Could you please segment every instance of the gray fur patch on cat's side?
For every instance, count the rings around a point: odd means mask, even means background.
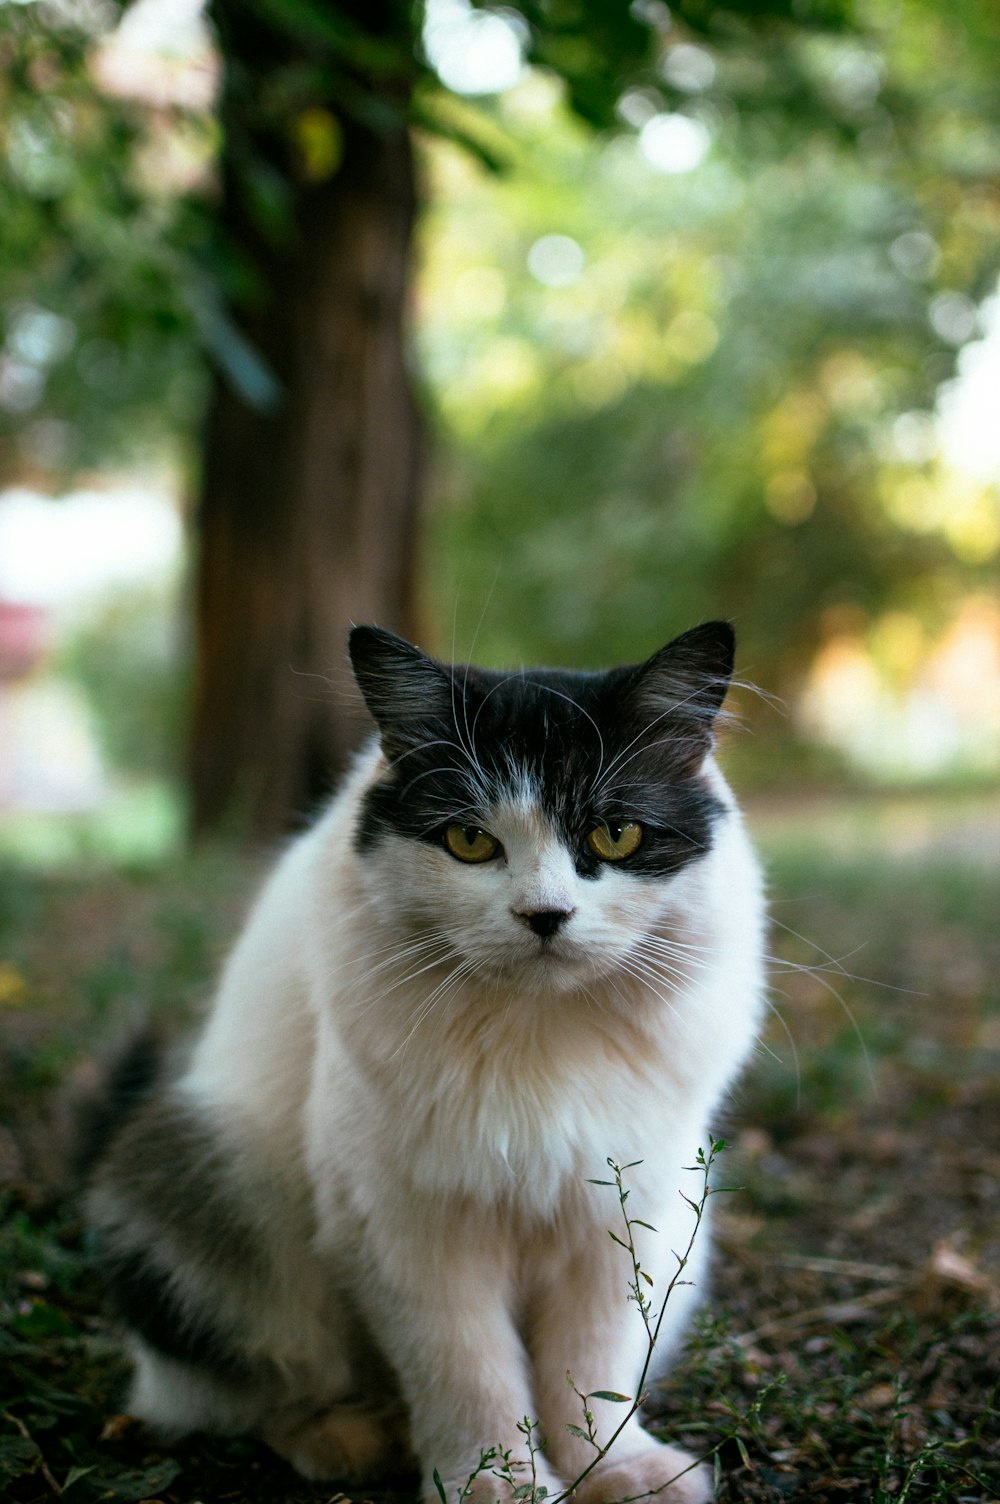
[[[239,1337],[211,1297],[212,1290],[266,1289],[270,1272],[261,1229],[254,1226],[233,1146],[223,1130],[168,1093],[151,1097],[138,1109],[113,1142],[97,1174],[89,1198],[98,1233],[101,1266],[114,1312],[150,1345],[170,1357],[194,1364],[228,1383],[247,1383],[261,1366],[242,1352]]]
[[[127,1218],[153,1223],[182,1249],[185,1255],[227,1278],[240,1270],[249,1279],[264,1277],[266,1265],[257,1230],[248,1216],[247,1187],[240,1183],[235,1147],[220,1125],[209,1121],[177,1097],[165,1093],[147,1099],[113,1142],[94,1183],[99,1201],[102,1191],[111,1191]]]

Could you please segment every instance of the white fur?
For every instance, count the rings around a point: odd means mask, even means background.
[[[665,882],[637,879],[609,864],[588,881],[532,802],[530,788],[496,809],[490,828],[504,846],[505,859],[467,866],[433,845],[387,836],[362,857],[353,842],[361,796],[385,766],[374,748],[364,755],[319,824],[292,846],[269,880],[227,965],[212,1013],[180,1087],[189,1100],[236,1124],[250,1158],[295,1192],[268,1233],[281,1287],[258,1313],[256,1347],[295,1375],[285,1399],[333,1404],[351,1389],[341,1342],[346,1315],[335,1292],[346,1289],[398,1373],[428,1493],[434,1467],[452,1491],[475,1465],[482,1447],[517,1442],[516,1422],[537,1417],[549,1442],[540,1480],[555,1490],[590,1461],[589,1449],[565,1428],[581,1418],[564,1374],[570,1369],[579,1388],[634,1392],[646,1342],[642,1321],[627,1299],[630,1263],[607,1235],[620,1216],[613,1192],[587,1183],[607,1176],[606,1160],[642,1162],[628,1173],[631,1212],[658,1227],[655,1235],[639,1231],[641,1260],[662,1295],[693,1222],[677,1190],[698,1190],[684,1170],[706,1140],[719,1100],[751,1046],[760,1016],[762,904],[757,866],[725,782],[710,758],[704,773],[727,808],[708,853]],[[145,1354],[133,1402],[148,1419],[219,1419],[200,1390],[184,1394],[183,1370]],[[634,1483],[662,1488],[669,1452],[631,1422],[612,1453]],[[676,1343],[697,1293],[678,1287],[670,1302],[658,1356],[660,1365]],[[550,907],[572,912],[558,934],[543,943],[517,915]],[[661,1496],[672,1501],[706,1497],[691,1475]],[[594,1400],[600,1435],[621,1420],[621,1407]],[[598,1469],[581,1492],[586,1500],[602,1498]],[[692,1267],[705,1263],[703,1236]],[[237,1404],[232,1423],[248,1423]]]

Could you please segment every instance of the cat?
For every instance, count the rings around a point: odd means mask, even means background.
[[[317,824],[291,844],[263,889],[225,969],[213,1008],[179,1075],[152,1090],[119,1130],[95,1173],[89,1201],[113,1308],[128,1330],[135,1369],[129,1411],[166,1433],[255,1431],[306,1476],[365,1482],[418,1461],[425,1500],[510,1500],[512,1482],[478,1466],[484,1448],[526,1448],[517,1423],[537,1420],[536,1486],[553,1498],[594,1462],[577,1395],[602,1389],[634,1397],[648,1343],[629,1290],[631,1263],[608,1234],[621,1210],[606,1188],[608,1160],[626,1164],[632,1214],[658,1229],[635,1228],[639,1261],[663,1293],[692,1232],[689,1167],[721,1097],[754,1042],[761,1004],[762,888],[757,862],[713,750],[713,728],[732,676],[734,636],[726,622],[688,630],[644,662],[594,673],[545,670],[503,673],[441,663],[384,629],[356,626],[349,639],[354,675],[378,729]],[[665,1504],[694,1504],[711,1496],[708,1468],[648,1434],[634,1416],[576,1489],[578,1504],[605,1504],[655,1491]],[[703,1229],[664,1315],[654,1363],[658,1374],[675,1351],[703,1284],[708,1240]],[[623,1418],[619,1402],[589,1400],[600,1442]]]

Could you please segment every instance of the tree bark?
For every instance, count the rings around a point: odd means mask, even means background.
[[[255,295],[237,312],[239,330],[281,383],[274,408],[258,411],[220,377],[209,411],[197,525],[195,684],[190,766],[193,827],[196,835],[225,826],[266,839],[307,818],[357,742],[363,721],[347,668],[345,641],[351,622],[369,621],[412,632],[415,529],[420,488],[420,425],[407,370],[406,341],[411,239],[416,203],[412,148],[401,109],[398,126],[376,129],[342,118],[343,150],[339,167],[322,181],[295,183],[291,221],[280,234],[265,230],[247,201],[246,164],[235,159],[249,126],[223,98],[226,135],[221,220],[228,237],[255,271]],[[235,0],[239,12],[225,62],[249,75],[264,81],[274,41]],[[250,141],[258,162],[289,151],[286,138]]]

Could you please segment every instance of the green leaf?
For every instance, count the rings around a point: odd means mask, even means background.
[[[99,1500],[112,1504],[137,1504],[141,1500],[158,1497],[181,1472],[181,1465],[173,1459],[164,1459],[148,1468],[124,1470],[118,1473],[104,1473],[99,1470],[90,1485],[95,1491]]]
[[[77,1326],[57,1308],[42,1300],[35,1300],[26,1314],[16,1317],[12,1323],[13,1328],[18,1335],[33,1338],[58,1337],[74,1337],[80,1335]]]
[[[499,175],[509,170],[512,165],[510,149],[505,150],[502,142],[486,139],[486,133],[489,123],[461,105],[453,96],[434,94],[416,94],[412,102],[410,113],[412,122],[435,136],[451,142],[469,153],[492,174]]]
[[[608,1390],[598,1390],[590,1393],[587,1398],[596,1398],[617,1403],[632,1403],[631,1396]]]
[[[566,1428],[570,1433],[586,1441],[591,1439],[583,1429],[572,1423],[567,1423]]]
[[[70,1468],[62,1485],[62,1492],[65,1493],[71,1486],[82,1478],[95,1470],[95,1466],[82,1467],[76,1466]]]
[[[432,1480],[442,1504],[448,1504],[446,1493],[438,1470],[435,1468],[432,1473]]]
[[[43,1379],[37,1374],[17,1363],[10,1363],[9,1373],[15,1378],[25,1394],[49,1411],[59,1415],[69,1415],[88,1409],[88,1402],[79,1395],[59,1388]]]
[[[32,1440],[18,1435],[0,1437],[0,1483],[7,1483],[33,1471],[41,1460],[40,1450]]]
[[[630,1226],[639,1226],[655,1233],[658,1231],[654,1226],[643,1220],[635,1218],[630,1219]]]

